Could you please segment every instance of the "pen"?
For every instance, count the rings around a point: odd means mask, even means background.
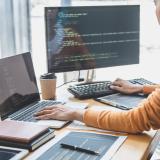
[[[63,143],[59,144],[61,145],[61,147],[73,150],[81,151],[82,152],[94,155],[99,155],[99,152],[88,149],[83,148],[72,145]]]

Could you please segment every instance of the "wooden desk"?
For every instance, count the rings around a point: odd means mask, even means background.
[[[112,160],[148,160],[151,155],[153,150],[154,150],[156,143],[157,141],[158,143],[159,136],[159,132],[157,131],[150,131],[142,134],[136,135],[130,134],[126,135],[129,137],[127,139],[119,149],[113,157]],[[65,87],[57,89],[57,98],[61,100],[64,100],[80,102],[85,102],[89,103],[89,106],[96,105],[101,106],[99,105],[104,106],[104,104],[102,104],[91,99],[87,100],[83,100],[83,101],[75,99],[66,89]],[[68,129],[64,128],[60,130],[55,132],[56,135],[62,133]],[[52,139],[51,141],[47,143],[38,149],[40,151],[43,146],[43,149],[47,148],[48,144],[49,146],[52,140],[53,141]],[[32,155],[32,153],[29,153],[31,154],[24,159],[26,160],[30,159],[30,155]]]

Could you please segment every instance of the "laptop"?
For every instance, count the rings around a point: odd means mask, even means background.
[[[20,54],[13,56],[5,58],[0,59],[0,115],[2,120],[12,120],[23,121],[34,122],[38,124],[48,125],[52,128],[60,128],[64,126],[69,121],[47,120],[36,120],[33,114],[47,106],[59,104],[62,102],[51,100],[40,100],[40,96],[39,91],[37,85],[36,78],[33,66],[31,55],[28,51],[27,53]]]

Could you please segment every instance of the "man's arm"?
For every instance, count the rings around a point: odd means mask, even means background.
[[[127,132],[132,133],[137,133],[150,130],[151,128],[155,129],[159,129],[160,127],[160,89],[158,89],[150,95],[146,100],[137,107],[136,108],[129,111],[114,112],[112,111],[100,111],[98,112],[91,109],[89,109],[84,113],[83,120],[87,125],[103,129],[110,130]]]
[[[137,133],[150,130],[151,128],[155,129],[159,129],[160,127],[160,89],[156,89],[146,100],[134,109],[127,111],[116,112],[114,111],[95,111],[91,108],[92,109],[83,110],[79,110],[62,106],[56,106],[48,107],[39,112],[35,115],[38,119],[48,119],[69,120],[76,120],[84,122],[87,125],[103,129],[117,131],[121,131],[131,133]]]

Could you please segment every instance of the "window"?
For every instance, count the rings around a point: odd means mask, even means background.
[[[0,30],[0,57],[5,57],[10,56],[16,54],[25,52],[30,51],[31,47],[30,34],[30,23],[29,10],[30,10],[29,6],[29,1],[27,0],[1,0],[0,7],[0,25],[1,23]]]

